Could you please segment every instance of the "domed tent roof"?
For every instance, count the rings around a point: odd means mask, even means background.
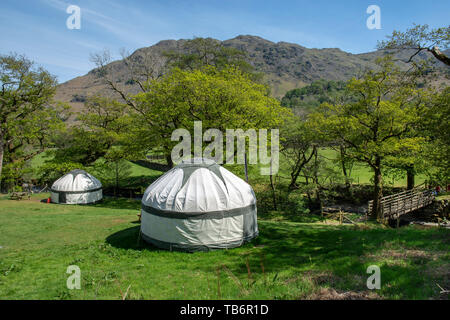
[[[183,162],[166,173],[147,188],[142,200],[142,221],[141,228],[144,239],[161,247],[172,249],[203,250],[218,248],[227,248],[237,246],[257,236],[258,232],[256,218],[256,198],[251,186],[243,180],[211,160],[197,158]]]
[[[79,204],[84,204],[96,202],[102,199],[102,185],[100,181],[90,174],[83,170],[77,169],[71,171],[54,182],[51,188],[51,194],[52,202],[56,203]]]

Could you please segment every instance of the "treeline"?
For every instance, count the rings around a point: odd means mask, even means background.
[[[38,117],[36,109],[52,113],[54,125],[46,131],[39,131],[45,138],[42,142],[42,148],[37,148],[39,143],[33,132],[25,132],[24,143],[1,153],[4,157],[5,170],[1,171],[3,188],[18,185],[29,176],[27,160],[47,149],[48,159],[40,168],[38,174],[41,183],[50,183],[57,176],[74,168],[94,167],[100,171],[106,167],[111,167],[119,176],[124,159],[133,160],[145,159],[149,153],[160,153],[164,155],[169,166],[173,166],[171,154],[173,147],[178,143],[171,140],[172,132],[180,127],[193,131],[194,121],[202,121],[203,128],[216,128],[223,131],[228,128],[252,129],[265,128],[278,128],[290,114],[289,109],[281,107],[279,101],[270,96],[268,87],[261,83],[259,74],[246,62],[244,53],[224,47],[216,40],[200,38],[185,42],[186,50],[182,53],[168,51],[162,64],[147,56],[133,55],[124,57],[129,73],[129,77],[140,88],[138,93],[130,94],[125,86],[115,79],[115,75],[109,67],[110,57],[107,51],[92,56],[92,60],[98,65],[94,73],[110,88],[110,94],[87,96],[84,111],[75,115],[75,123],[66,123],[68,107],[56,104],[53,100],[56,82],[45,83],[48,92],[45,96],[39,92],[40,81],[30,80],[30,91],[24,91],[22,84],[23,75],[4,62],[5,80],[14,84],[8,90],[6,98],[15,104],[15,97],[24,96],[28,100],[32,98],[42,103],[29,108],[26,100],[17,103],[17,109],[10,109],[6,117],[8,137],[21,128],[14,120],[20,116],[31,128],[38,128],[45,119]],[[22,72],[33,78],[46,74],[43,70],[34,68],[30,61],[16,55],[1,57],[5,61],[28,65]],[[2,145],[10,146],[11,140],[0,140]]]
[[[311,112],[323,103],[333,103],[339,101],[344,95],[346,87],[346,83],[343,81],[330,81],[323,79],[312,82],[311,84],[301,88],[298,88],[288,91],[281,100],[281,105],[292,109],[295,113],[300,115]]]
[[[291,167],[290,189],[302,188],[313,188],[319,203],[324,190],[330,187],[330,178],[333,174],[321,158],[319,152],[323,148],[334,149],[339,156],[335,160],[339,162],[347,193],[351,191],[349,172],[351,166],[356,163],[364,165],[372,169],[373,179],[374,218],[380,219],[378,201],[383,196],[383,176],[388,170],[403,173],[408,177],[408,188],[414,188],[414,176],[420,173],[427,174],[429,184],[446,186],[449,181],[449,133],[444,127],[448,126],[448,116],[450,112],[450,87],[439,89],[429,86],[425,88],[418,86],[421,70],[401,71],[389,55],[377,61],[379,68],[375,71],[370,69],[359,79],[354,78],[346,83],[345,94],[340,101],[332,103],[326,102],[313,110],[301,116],[294,116],[282,135],[284,139],[282,151]],[[303,177],[305,182],[299,186],[297,182],[299,177]]]

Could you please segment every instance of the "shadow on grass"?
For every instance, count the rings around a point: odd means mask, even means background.
[[[262,222],[260,226],[260,237],[248,245],[235,252],[231,250],[223,253],[227,256],[226,265],[235,275],[245,275],[248,271],[246,265],[247,261],[255,277],[261,279],[268,273],[276,274],[283,273],[287,270],[297,270],[282,281],[294,281],[308,275],[316,282],[319,277],[327,277],[325,283],[337,289],[362,291],[367,290],[366,283],[367,276],[366,269],[369,265],[375,264],[381,268],[383,273],[383,283],[388,284],[384,287],[388,295],[398,294],[400,298],[409,298],[423,294],[419,291],[428,286],[430,279],[421,276],[429,270],[434,262],[433,251],[446,252],[446,246],[450,233],[444,230],[436,230],[428,232],[414,228],[406,228],[399,230],[377,228],[369,229],[361,229],[354,227],[340,227],[305,225],[275,222],[266,223]],[[427,255],[422,265],[414,264],[414,257],[407,254],[408,250],[413,252],[422,251]],[[210,271],[216,266],[199,266],[204,271]],[[396,252],[400,257],[391,257],[392,252]]]
[[[156,251],[162,250],[147,243],[143,240],[139,239],[139,235],[140,225],[132,227],[117,232],[107,237],[106,240],[107,243],[116,248],[141,251],[143,250]]]
[[[122,179],[121,184],[122,187],[131,188],[137,188],[141,187],[145,190],[149,185],[159,178],[162,174],[163,173],[160,174],[135,176],[129,177]]]
[[[292,222],[307,223],[311,223],[318,222],[322,220],[320,216],[311,213],[307,214],[302,214],[285,211],[281,213],[278,211],[262,211],[264,212],[258,213],[258,217],[264,220],[275,221]]]
[[[390,297],[406,298],[434,295],[428,284],[432,280],[422,276],[430,267],[432,263],[437,263],[432,256],[433,251],[446,252],[450,235],[449,230],[426,230],[410,227],[394,230],[371,226],[349,227],[277,222],[259,221],[260,236],[242,247],[233,249],[207,252],[195,255],[193,259],[208,259],[208,263],[196,264],[195,269],[205,272],[213,272],[223,263],[232,273],[241,278],[246,278],[248,273],[247,260],[253,279],[263,279],[271,272],[270,281],[280,273],[279,281],[283,282],[296,281],[308,275],[317,285],[327,285],[340,290],[367,291],[366,283],[367,277],[366,268],[373,264],[378,265],[383,273],[384,290],[381,294]],[[139,239],[139,225],[112,234],[105,240],[113,247],[130,250],[167,251],[154,247]],[[408,250],[413,252],[423,251],[427,255],[421,258],[419,265],[413,256],[408,256]],[[392,252],[396,253],[400,257],[393,257]],[[426,289],[428,293],[420,293]],[[294,271],[286,273],[287,269]],[[439,281],[444,281],[441,275]]]
[[[260,236],[241,248],[247,252],[239,252],[239,256],[247,256],[258,265],[261,257],[269,258],[267,266],[273,271],[278,271],[290,266],[314,265],[331,266],[336,265],[332,268],[336,271],[347,268],[346,264],[354,258],[359,258],[368,254],[372,255],[382,249],[387,242],[410,245],[417,249],[426,249],[434,242],[445,246],[450,233],[443,230],[437,233],[432,233],[428,230],[410,227],[398,230],[375,228],[366,230],[353,227],[326,226],[320,225],[300,225],[292,223],[274,222],[260,222]],[[138,242],[140,225],[137,225],[117,232],[107,237],[106,241],[113,246],[119,248],[140,250],[153,247],[142,240]],[[226,255],[235,255],[239,249],[224,250]]]
[[[92,206],[103,208],[118,209],[136,210],[138,214],[139,213],[141,206],[141,202],[142,201],[134,199],[124,198],[105,197],[102,201]]]

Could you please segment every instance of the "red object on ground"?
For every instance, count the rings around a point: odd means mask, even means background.
[[[47,203],[50,203],[51,202],[51,198],[50,197],[47,199]]]

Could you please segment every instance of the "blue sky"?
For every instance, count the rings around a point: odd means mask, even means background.
[[[309,48],[320,48],[337,47],[347,52],[358,53],[374,50],[377,42],[395,29],[403,30],[415,23],[439,27],[448,25],[450,18],[450,0],[419,1],[413,0],[378,1],[350,0],[335,1],[313,0],[282,1],[262,0],[202,0],[180,1],[164,0],[159,1],[147,0],[0,0],[0,54],[15,52],[25,55],[57,76],[59,81],[63,82],[86,73],[95,66],[89,61],[89,54],[107,48],[119,59],[119,49],[124,48],[131,52],[139,48],[152,45],[161,40],[200,37],[211,37],[224,40],[243,34],[256,35],[275,42],[282,41],[296,43]],[[69,5],[78,5],[81,9],[81,30],[69,30],[66,26],[67,15],[66,10]],[[381,10],[381,30],[369,30],[366,26],[367,15],[366,10],[369,5],[378,5]]]

